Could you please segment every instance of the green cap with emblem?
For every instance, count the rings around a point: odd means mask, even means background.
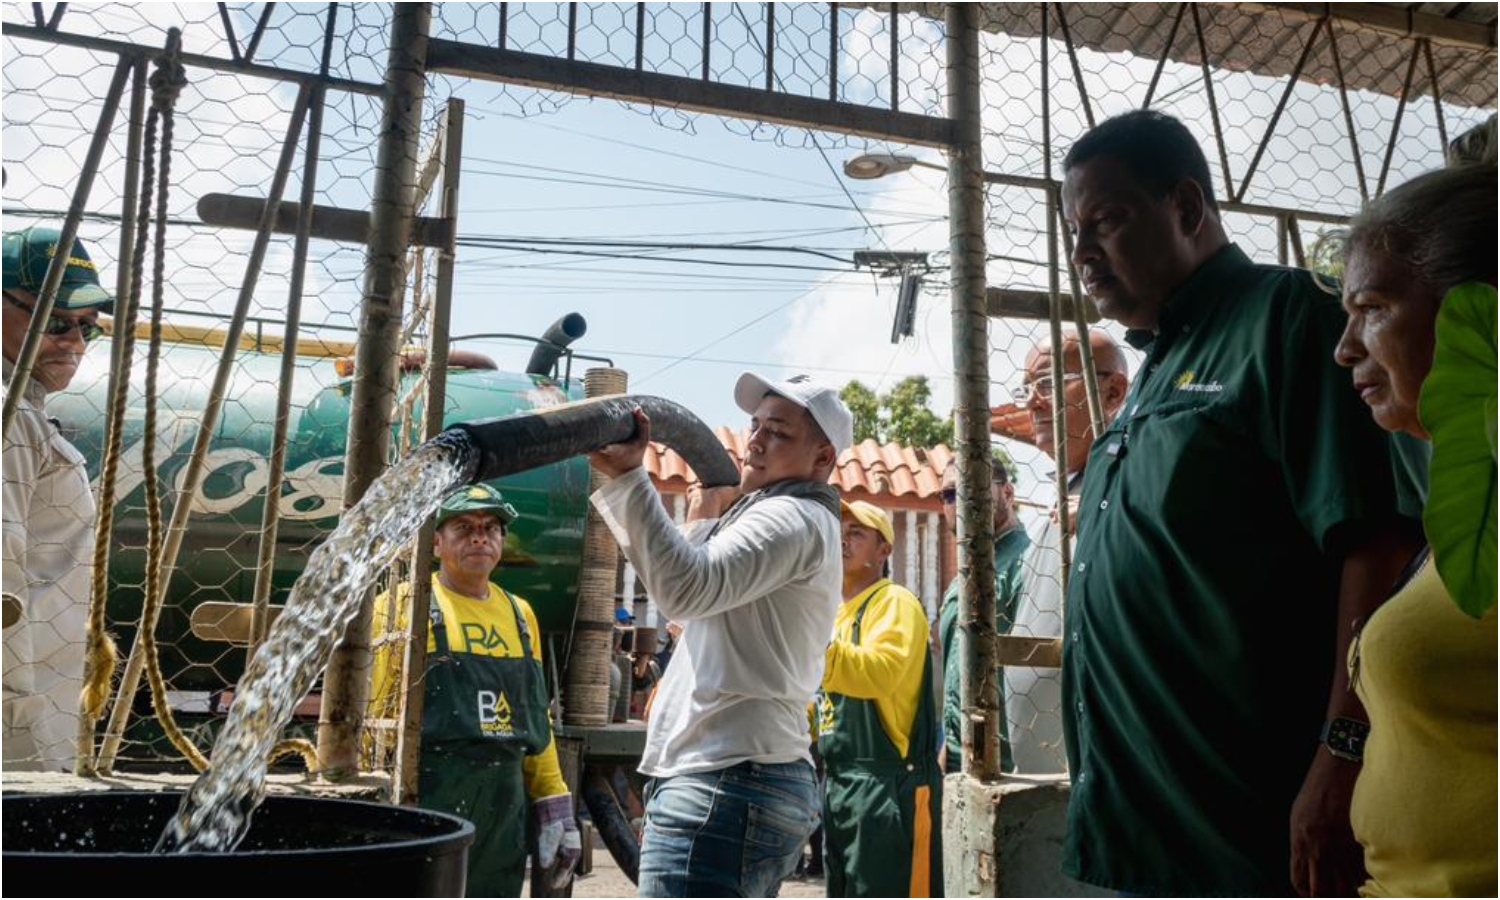
[[[32,226],[20,231],[6,232],[3,237],[3,287],[39,294],[61,235],[57,229],[41,226]],[[100,307],[107,313],[113,313],[114,296],[100,286],[97,270],[81,240],[75,239],[63,275],[54,305],[59,310],[76,310]]]
[[[439,527],[450,518],[470,512],[479,511],[493,513],[503,525],[508,525],[519,517],[514,507],[504,500],[500,492],[485,484],[480,483],[465,487],[449,495],[442,503],[437,514],[436,523]]]

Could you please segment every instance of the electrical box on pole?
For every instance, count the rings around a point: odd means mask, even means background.
[[[923,282],[923,277],[930,269],[927,252],[859,251],[854,254],[854,262],[857,268],[869,268],[877,270],[882,277],[899,276],[897,295],[897,305],[892,325],[891,340],[893,344],[913,335],[917,301]]]

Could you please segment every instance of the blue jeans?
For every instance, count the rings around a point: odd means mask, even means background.
[[[793,873],[805,843],[820,822],[820,800],[813,767],[801,761],[782,764],[743,763],[723,770],[651,780],[647,787],[646,818],[639,867],[638,890],[641,897],[775,897],[782,881]]]

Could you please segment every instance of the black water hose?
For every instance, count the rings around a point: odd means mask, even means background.
[[[525,370],[526,374],[549,375],[563,350],[586,332],[586,321],[583,316],[576,312],[565,315],[551,325],[536,344]]]
[[[639,840],[612,787],[611,778],[596,765],[587,765],[582,780],[582,796],[594,826],[621,871],[634,883],[638,883],[640,852]]]
[[[578,401],[496,419],[454,425],[438,437],[453,439],[456,432],[466,435],[475,459],[466,483],[489,480],[551,464],[631,439],[637,430],[632,410],[639,405],[650,419],[652,439],[681,454],[704,487],[738,485],[741,473],[715,434],[685,407],[663,398],[643,395],[614,395]]]

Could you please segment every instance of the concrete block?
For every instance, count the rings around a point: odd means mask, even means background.
[[[1066,821],[1069,787],[1066,777],[1007,777],[996,783],[982,783],[964,774],[948,775],[944,783],[943,835],[945,894],[949,897],[1106,897],[1114,894],[1073,880],[1061,873],[1061,857]]]

